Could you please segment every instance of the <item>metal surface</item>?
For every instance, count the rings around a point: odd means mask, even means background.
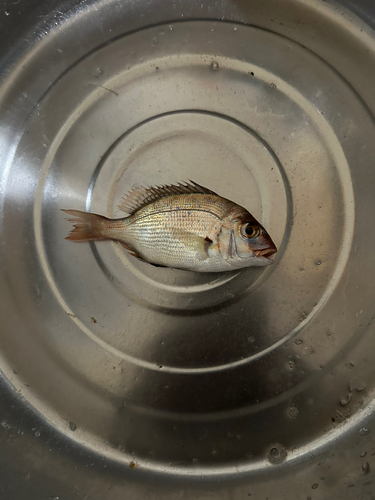
[[[0,20],[1,300],[0,366],[1,370],[0,499],[244,499],[369,499],[375,496],[374,383],[374,214],[375,5],[368,1],[334,3],[315,0],[188,2],[156,1],[94,1],[90,2],[1,2]],[[116,202],[135,184],[158,184],[191,179],[248,208],[268,229],[279,249],[273,266],[224,274],[203,274],[153,267],[129,257],[119,245],[107,242],[73,245],[63,239],[70,227],[59,208],[78,208],[117,217]]]

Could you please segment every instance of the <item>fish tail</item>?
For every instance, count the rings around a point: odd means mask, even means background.
[[[108,239],[106,228],[108,228],[109,219],[103,216],[98,215],[77,210],[68,210],[62,209],[62,211],[74,217],[67,219],[74,224],[74,227],[70,233],[65,239],[72,241],[77,241],[104,240]]]

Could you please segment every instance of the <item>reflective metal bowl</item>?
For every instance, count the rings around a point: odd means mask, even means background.
[[[375,203],[375,91],[375,7],[371,0],[326,0],[116,1],[29,0],[25,2],[0,2],[0,190],[1,194],[0,461],[0,498],[5,500],[74,499],[260,499],[267,500],[370,499],[375,495],[374,342],[375,233],[373,227]],[[72,244],[64,239],[70,228],[60,208],[78,208],[118,218],[117,201],[135,184],[153,185],[191,179],[248,208],[268,229],[279,249],[273,266],[220,274],[203,274],[153,267],[132,258],[116,243]]]

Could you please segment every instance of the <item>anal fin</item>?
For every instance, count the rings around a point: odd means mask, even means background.
[[[122,247],[123,246],[128,252],[128,254],[140,260],[144,261],[144,259],[132,248],[128,246],[124,243],[120,241],[118,241]]]

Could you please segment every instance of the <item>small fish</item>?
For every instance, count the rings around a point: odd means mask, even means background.
[[[76,210],[62,210],[73,217],[68,220],[74,224],[74,228],[66,239],[71,241],[112,240],[120,242],[133,256],[156,266],[176,268],[200,272],[217,272],[228,271],[251,266],[264,266],[274,263],[269,257],[277,251],[276,247],[266,231],[246,209],[227,199],[221,197],[212,191],[190,180],[190,183],[158,186],[149,188],[141,187],[133,190],[117,205],[120,210],[131,215],[120,219],[110,219],[103,216]]]

